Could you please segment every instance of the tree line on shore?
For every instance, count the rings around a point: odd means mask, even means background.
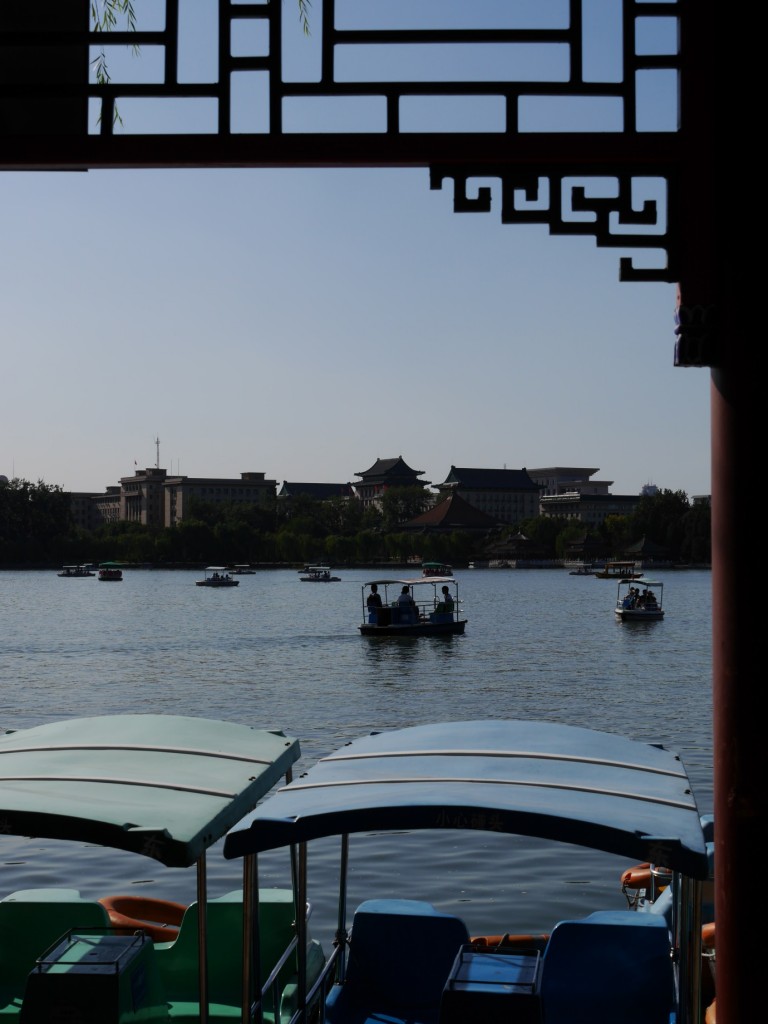
[[[194,502],[187,516],[174,527],[154,527],[123,521],[104,524],[89,532],[74,523],[69,493],[54,485],[15,479],[0,488],[0,566],[67,564],[112,560],[154,564],[313,563],[334,565],[403,562],[414,557],[457,565],[498,555],[522,534],[536,559],[564,560],[583,541],[592,558],[621,558],[632,544],[644,538],[665,551],[665,560],[683,564],[710,564],[711,548],[709,504],[691,503],[684,491],[664,490],[640,497],[636,511],[630,516],[610,516],[596,528],[567,518],[535,517],[480,533],[461,529],[442,532],[417,532],[403,527],[433,504],[435,495],[417,486],[386,491],[380,507],[364,508],[359,501],[339,498],[319,501],[300,495],[286,500],[277,498],[267,507],[230,503]]]

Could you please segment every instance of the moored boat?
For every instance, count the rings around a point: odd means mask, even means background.
[[[299,959],[307,961],[310,979],[319,970],[323,954],[309,936],[305,914],[296,914],[291,887],[260,891],[261,939],[257,956],[252,940],[254,873],[244,861],[242,889],[209,899],[207,884],[207,851],[290,770],[300,755],[299,741],[280,732],[194,717],[142,714],[73,719],[0,735],[0,758],[5,784],[0,791],[0,814],[6,834],[68,841],[73,844],[125,851],[176,868],[189,868],[196,879],[196,899],[188,905],[138,894],[87,898],[74,889],[30,888],[0,898],[0,1018],[22,1024],[61,1021],[208,1024],[249,1020],[251,1004],[265,1010],[259,1019],[274,1024],[289,1017]],[[298,917],[305,946],[300,957],[295,949]]]
[[[510,1020],[523,1024],[666,1024],[698,1021],[701,998],[701,935],[684,925],[700,901],[702,883],[708,876],[707,846],[689,779],[677,755],[656,744],[643,743],[606,733],[549,722],[492,720],[436,723],[371,734],[348,743],[260,804],[226,834],[224,857],[257,857],[266,851],[298,849],[300,870],[293,873],[299,906],[308,898],[311,855],[327,855],[329,837],[339,839],[338,910],[333,947],[319,980],[298,980],[298,1023],[320,1018],[328,1023],[459,1024]],[[639,914],[624,907],[574,916],[567,896],[562,917],[547,922],[540,934],[517,934],[508,881],[514,874],[515,836],[642,859],[662,858],[677,876],[671,925],[663,914]],[[413,850],[409,837],[419,831],[451,830],[430,861],[430,873],[449,872],[465,900],[472,902],[457,871],[457,849],[479,831],[511,837],[499,888],[500,921],[492,934],[473,935],[461,916],[437,909],[425,892],[416,899],[401,898],[396,880],[404,875]],[[386,841],[385,874],[376,887],[375,857],[366,861],[365,872],[350,871],[353,850],[364,849],[371,837]],[[349,919],[347,878],[363,898]],[[397,841],[405,848],[405,868],[397,873]]]
[[[358,628],[362,635],[384,637],[457,635],[464,633],[467,621],[461,614],[457,580],[452,577],[431,576],[402,579],[383,578],[370,581],[362,584],[362,601],[363,621]]]
[[[676,926],[673,917],[676,909],[675,888],[679,884],[675,873],[669,867],[646,861],[634,865],[624,870],[620,877],[621,891],[626,898],[629,909],[643,913],[662,914],[671,930]],[[702,886],[698,917],[701,922],[701,1007],[706,1007],[704,1018],[705,1024],[716,1024],[716,934],[714,885],[714,819],[712,815],[704,815],[701,819],[708,857],[708,879]]]
[[[664,618],[663,599],[663,583],[659,581],[650,581],[643,579],[639,585],[635,587],[633,578],[620,579],[617,586],[617,596],[615,610],[615,617],[624,622],[649,621],[656,621]]]

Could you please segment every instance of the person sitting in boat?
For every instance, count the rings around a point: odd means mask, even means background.
[[[377,584],[373,583],[370,588],[366,603],[368,612],[368,622],[375,624],[378,619],[378,609],[382,607],[382,599],[378,592]]]
[[[657,601],[656,596],[654,592],[646,589],[645,594],[645,601],[644,603],[646,608],[653,609],[657,609]]]
[[[442,588],[442,600],[437,605],[435,609],[435,613],[453,613],[454,607],[454,601],[448,586],[444,585]]]
[[[412,597],[408,586],[404,585],[398,598],[398,606],[400,610],[401,621],[405,623],[414,622],[418,622],[418,611]]]

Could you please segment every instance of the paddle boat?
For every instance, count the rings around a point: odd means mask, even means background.
[[[452,577],[434,576],[398,579],[387,578],[373,580],[362,584],[362,599],[363,621],[358,628],[363,636],[431,636],[464,634],[467,619],[461,617],[457,580]],[[369,599],[373,595],[378,595],[382,601],[380,605],[373,604]]]
[[[638,570],[636,562],[632,561],[607,561],[602,569],[596,570],[593,574],[595,578],[619,580],[625,578],[639,579],[643,577],[644,573]]]
[[[331,574],[330,566],[308,565],[303,572],[304,574],[299,577],[302,582],[336,582],[340,581],[340,577]]]
[[[57,575],[62,578],[81,578],[92,577],[96,574],[84,565],[65,565]]]
[[[299,976],[296,1023],[318,1019],[330,1024],[500,1024],[698,1024],[701,1018],[701,936],[696,912],[708,871],[707,846],[690,782],[678,756],[665,748],[598,731],[549,722],[486,720],[436,723],[374,733],[350,742],[271,795],[229,831],[224,842],[224,858],[257,857],[271,850],[298,851],[298,871],[294,873],[298,906],[308,898],[311,856],[328,857],[330,837],[338,839],[338,909],[333,948],[318,979]],[[516,934],[512,888],[521,836],[557,846],[572,844],[624,857],[665,863],[675,875],[673,915],[641,913],[622,907],[549,920],[540,935]],[[498,924],[493,934],[473,935],[461,915],[436,908],[422,889],[417,899],[399,897],[408,881],[408,857],[413,855],[413,833],[446,831],[444,841],[432,836],[428,879],[448,872],[452,887],[470,902],[460,870],[462,849],[468,848],[467,863],[494,841],[487,871],[499,873]],[[348,884],[361,899],[349,920]],[[385,843],[386,856],[371,854],[371,843]],[[353,851],[369,855],[351,870]],[[405,862],[398,868],[397,847],[405,850]],[[530,852],[522,854],[530,871]]]
[[[239,580],[234,580],[227,567],[217,566],[210,566],[205,569],[204,579],[196,581],[196,586],[213,587],[234,587],[239,585]]]
[[[251,575],[256,574],[256,570],[252,568],[249,564],[237,564],[228,571],[233,575]]]
[[[206,852],[283,777],[287,780],[300,753],[299,741],[283,734],[235,723],[171,715],[137,714],[76,719],[0,734],[0,814],[4,835],[51,839],[130,852],[173,868],[195,868],[197,899],[188,905],[138,894],[87,898],[74,889],[36,887],[12,892],[0,899],[0,1020],[25,1024],[59,1021],[87,1024],[219,1024],[253,1020],[254,1006],[262,1012],[255,1019],[277,1024],[292,1014],[298,959],[312,978],[325,958],[310,937],[305,913],[297,915],[291,886],[258,893],[253,860],[244,859],[242,888],[216,898],[208,897]],[[252,944],[255,905],[261,918],[258,948]],[[297,930],[307,946],[297,953]]]
[[[447,563],[431,561],[422,562],[422,575],[425,577],[453,577],[453,567]]]
[[[656,581],[648,581],[644,579],[636,587],[634,578],[625,578],[618,581],[615,611],[616,618],[624,622],[645,621],[656,621],[664,618],[663,601],[663,583]]]
[[[122,581],[123,577],[123,573],[119,563],[113,562],[105,562],[100,564],[98,571],[98,579],[101,581]]]

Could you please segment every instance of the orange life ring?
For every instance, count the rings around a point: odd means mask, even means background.
[[[621,884],[623,889],[624,887],[634,889],[649,888],[652,876],[650,863],[643,863],[635,866],[624,871],[621,876]]]
[[[669,869],[647,862],[643,862],[625,870],[621,876],[621,888],[635,889],[656,887],[657,891],[661,892],[670,879],[672,874]]]
[[[142,930],[156,942],[171,942],[178,936],[179,928],[187,906],[181,903],[147,897],[124,895],[118,895],[101,898],[98,902],[106,908],[111,926],[122,933]]]

